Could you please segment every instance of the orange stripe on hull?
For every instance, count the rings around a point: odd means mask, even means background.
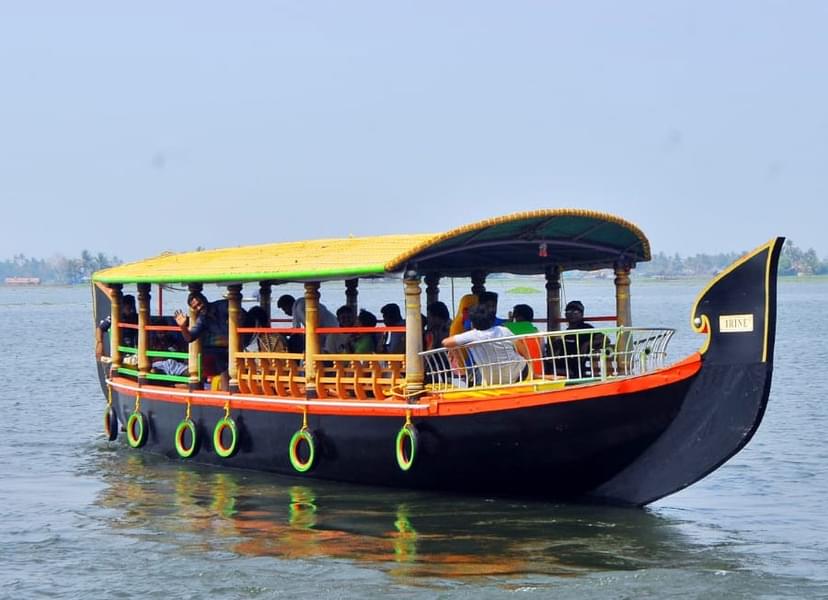
[[[407,405],[400,400],[385,401],[395,406],[382,407],[383,400],[368,401],[360,400],[307,400],[303,398],[279,398],[255,397],[237,394],[230,395],[224,392],[199,391],[194,395],[182,389],[175,389],[146,385],[141,386],[140,393],[143,398],[184,405],[188,400],[194,405],[222,408],[228,399],[232,409],[302,414],[306,406],[308,413],[318,415],[367,416],[371,417],[398,416],[410,409],[413,417],[436,417],[466,415],[504,411],[538,406],[598,399],[634,393],[669,385],[695,376],[702,367],[701,354],[695,353],[676,364],[652,373],[623,379],[560,389],[487,398],[471,397],[457,397],[449,399],[436,395],[425,396],[418,402]],[[132,396],[138,388],[132,380],[118,377],[112,379],[113,388]]]

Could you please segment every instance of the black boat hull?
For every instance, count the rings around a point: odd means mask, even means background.
[[[693,378],[664,387],[627,394],[469,415],[412,418],[418,434],[418,448],[412,468],[403,472],[397,464],[395,438],[405,419],[400,416],[366,416],[308,415],[308,425],[317,445],[313,469],[300,475],[290,463],[288,449],[292,435],[302,426],[302,414],[244,409],[230,411],[239,431],[238,450],[232,457],[222,458],[213,449],[213,428],[224,415],[223,407],[191,406],[191,417],[197,428],[198,452],[187,460],[207,464],[358,483],[485,494],[553,498],[575,498],[583,496],[633,462],[668,428],[677,414]],[[148,420],[148,438],[142,449],[178,460],[174,442],[176,427],[184,417],[185,407],[180,403],[141,397],[140,410]],[[113,402],[120,422],[124,424],[135,407],[135,395],[115,392]]]

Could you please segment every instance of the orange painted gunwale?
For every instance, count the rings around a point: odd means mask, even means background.
[[[670,366],[648,374],[617,380],[561,389],[491,398],[462,398],[446,399],[437,394],[426,395],[418,402],[408,405],[400,401],[385,401],[395,406],[382,407],[382,401],[367,402],[362,400],[308,400],[304,398],[269,398],[205,390],[191,393],[183,389],[144,385],[140,387],[141,398],[183,405],[189,400],[192,405],[222,408],[229,399],[230,409],[299,414],[306,410],[313,415],[378,417],[403,415],[410,410],[413,417],[444,417],[499,412],[552,404],[559,404],[617,396],[650,390],[682,381],[696,375],[702,367],[702,356],[698,353],[694,353]],[[115,376],[110,381],[116,390],[133,396],[138,387],[133,380]]]

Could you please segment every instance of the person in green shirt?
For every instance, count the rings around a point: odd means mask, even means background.
[[[511,320],[503,323],[503,326],[507,327],[514,335],[520,335],[532,333],[537,333],[538,329],[533,325],[534,311],[530,306],[525,304],[519,304],[514,306],[511,312]]]
[[[372,354],[376,352],[377,344],[377,335],[370,333],[357,334],[353,341],[353,352],[356,354]],[[376,327],[378,321],[376,316],[369,311],[363,309],[358,312],[356,325],[359,327]]]
[[[503,326],[510,330],[513,335],[522,335],[536,333],[540,331],[533,325],[534,311],[528,304],[518,304],[513,307],[510,320],[503,323]],[[542,350],[541,341],[537,338],[529,338],[516,341],[515,346],[517,350],[522,356],[528,360],[531,368],[531,375],[539,377],[543,375],[542,354]]]

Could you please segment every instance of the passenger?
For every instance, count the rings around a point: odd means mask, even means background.
[[[593,333],[588,331],[583,333],[574,333],[552,338],[551,349],[551,356],[555,358],[555,370],[569,378],[580,378],[594,376],[592,366],[591,354],[607,345],[609,341],[602,333],[598,332]],[[592,325],[584,321],[584,304],[576,299],[568,303],[565,308],[565,317],[568,323],[567,330],[586,330],[595,329]]]
[[[356,336],[353,341],[353,352],[356,354],[374,354],[378,343],[378,335],[370,333],[363,333]],[[376,327],[378,321],[376,315],[364,309],[359,311],[356,322],[357,327]]]
[[[135,297],[130,294],[122,295],[121,306],[121,322],[125,323],[134,324],[138,324],[138,316],[136,306]],[[98,323],[96,330],[96,358],[100,359],[103,354],[103,334],[109,331],[111,327],[111,314]],[[123,328],[121,331],[121,345],[136,348],[138,344],[137,339],[138,330],[130,328]]]
[[[207,376],[221,376],[221,389],[228,390],[228,336],[229,322],[228,303],[225,299],[209,302],[201,292],[191,292],[188,297],[187,304],[196,314],[195,323],[190,324],[188,315],[179,309],[175,313],[175,320],[185,341],[189,343],[201,338],[203,359],[202,366],[202,372]]]
[[[327,337],[324,352],[330,354],[341,354],[353,352],[353,342],[355,338],[354,334],[350,333],[336,333],[334,334],[328,334]],[[343,305],[335,312],[339,327],[347,328],[355,326],[355,315],[352,307],[348,305]]]
[[[469,323],[469,312],[472,307],[478,305],[478,297],[473,294],[467,294],[462,296],[459,302],[457,312],[451,324],[449,331],[450,335],[456,335],[468,329],[464,326]]]
[[[278,298],[277,303],[277,307],[283,311],[286,315],[292,317],[293,313],[293,307],[295,302],[295,298],[289,294],[284,294]]]
[[[290,334],[285,336],[287,340],[288,347],[288,351],[292,353],[304,353],[304,335],[296,333],[298,334]],[[292,317],[293,315],[293,306],[295,302],[295,298],[291,295],[285,294],[278,298],[277,303],[277,307],[281,309],[286,315]]]
[[[513,334],[518,335],[537,333],[538,331],[537,327],[533,324],[534,312],[530,305],[523,304],[519,304],[514,306],[511,312],[511,320],[502,324],[509,329]]]
[[[498,296],[497,292],[485,291],[478,295],[478,304],[481,305],[486,306],[494,316],[495,321],[495,325],[502,325],[507,321],[496,316],[497,310]],[[464,330],[468,330],[472,327],[470,320],[466,320],[464,323]]]
[[[496,316],[498,306],[498,294],[495,292],[489,291],[485,291],[479,294],[479,304],[488,307],[492,314],[495,315],[495,325],[500,325],[505,324],[506,320]]]
[[[494,385],[509,384],[524,379],[527,369],[527,362],[517,351],[511,339],[473,345],[468,349],[475,365],[475,374],[471,379],[471,384]],[[495,316],[488,306],[480,304],[470,309],[471,330],[446,338],[442,345],[447,348],[456,348],[472,343],[511,337],[512,333],[506,328],[495,324]]]
[[[265,333],[256,333],[249,336],[243,343],[246,350],[253,352],[288,352],[287,341],[283,335],[273,332],[267,332]],[[247,327],[262,328],[269,328],[270,324],[267,314],[261,306],[254,306],[247,312]]]
[[[184,376],[188,375],[188,363],[181,360],[170,357],[163,360],[157,360],[151,363],[151,369],[153,373],[178,376]],[[159,335],[157,345],[151,349],[164,350],[171,352],[184,352],[185,349],[181,343],[176,340],[176,335]]]
[[[303,297],[296,299],[288,293],[280,297],[277,301],[277,306],[284,311],[287,315],[292,317],[292,328],[301,328],[306,326],[306,317],[305,298]],[[324,304],[318,303],[318,312],[317,327],[337,327],[339,326],[336,316],[330,312]],[[297,334],[291,336],[289,343],[292,352],[304,351],[304,336],[301,336],[302,350],[294,349],[299,345],[293,341]],[[326,342],[326,336],[322,333],[319,337],[319,347],[324,349]]]
[[[514,306],[511,312],[511,320],[502,325],[507,328],[515,335],[524,335],[538,333],[537,327],[533,324],[534,312],[530,306],[525,304],[519,304]],[[531,337],[515,341],[516,348],[521,355],[530,360],[530,364],[532,368],[532,372],[535,376],[539,376],[543,375],[542,353],[540,340],[536,337]]]
[[[385,332],[376,351],[383,353],[396,354],[405,353],[405,334],[402,332]],[[400,307],[394,303],[384,304],[380,311],[383,317],[384,325],[388,327],[393,327],[404,326],[405,322],[402,317]]]
[[[451,320],[447,306],[443,302],[437,301],[428,305],[427,311],[424,350],[434,350],[442,347],[442,341],[449,336],[450,324]]]

